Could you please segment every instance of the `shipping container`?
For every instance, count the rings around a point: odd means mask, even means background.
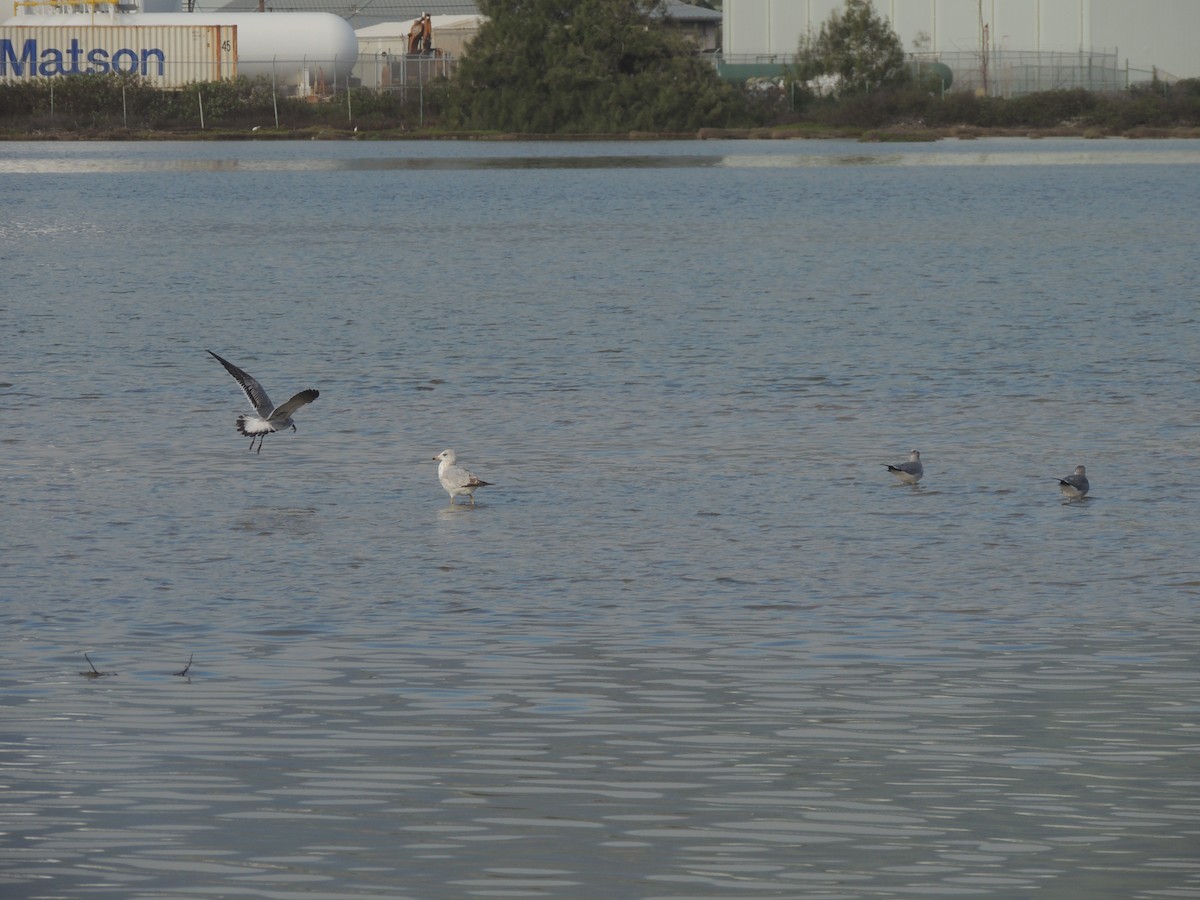
[[[237,25],[95,25],[74,23],[49,25],[0,25],[0,81],[17,81],[80,74],[128,74],[140,76],[158,88],[178,88],[190,83],[236,78],[238,59]]]

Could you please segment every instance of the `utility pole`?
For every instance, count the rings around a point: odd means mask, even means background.
[[[984,96],[990,96],[989,85],[989,24],[984,21],[983,0],[978,0],[978,17],[980,33],[980,71]]]

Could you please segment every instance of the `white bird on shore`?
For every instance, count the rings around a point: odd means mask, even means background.
[[[1073,473],[1064,478],[1058,479],[1060,490],[1068,499],[1068,501],[1080,500],[1084,498],[1088,492],[1090,487],[1084,465],[1077,465]]]
[[[241,387],[255,410],[257,415],[240,415],[236,421],[237,430],[244,436],[251,436],[250,450],[254,448],[254,440],[258,438],[258,452],[260,453],[265,435],[290,428],[297,431],[292,415],[296,410],[318,398],[319,392],[313,388],[299,392],[279,407],[274,406],[259,382],[248,374],[212,351],[207,352],[220,362]]]
[[[456,496],[465,495],[470,497],[472,507],[475,503],[473,494],[476,489],[491,484],[480,479],[467,469],[456,464],[456,455],[453,449],[445,449],[432,459],[439,462],[438,471],[438,477],[442,485],[450,495],[450,504],[454,504]]]
[[[903,483],[916,485],[923,476],[923,466],[920,460],[920,454],[918,450],[914,449],[910,452],[908,460],[898,465],[885,464],[889,472],[897,476]]]

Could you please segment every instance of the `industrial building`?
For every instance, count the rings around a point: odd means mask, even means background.
[[[351,82],[380,90],[419,83],[447,73],[466,51],[482,19],[472,0],[29,0],[17,0],[14,16],[0,23],[0,79],[9,80],[89,72],[137,72],[164,86],[243,75],[269,77],[286,91],[306,96],[323,96]],[[874,0],[875,9],[886,18],[914,60],[940,63],[952,73],[953,89],[1007,96],[1058,88],[1118,90],[1137,83],[1200,77],[1200,0]],[[676,0],[665,0],[665,15],[728,77],[738,80],[737,72],[779,76],[793,62],[801,35],[816,31],[845,0],[724,0],[722,13]],[[413,23],[432,19],[432,37],[413,53]]]
[[[887,19],[909,53],[953,63],[956,85],[978,87],[971,71],[990,66],[993,77],[988,92],[1002,92],[1003,84],[1026,83],[1022,78],[1043,74],[1032,82],[1034,90],[1061,87],[1117,87],[1157,77],[1167,81],[1200,76],[1200,0],[872,0],[877,13]],[[786,64],[793,61],[801,35],[818,31],[833,10],[844,8],[844,0],[724,0],[723,60],[736,64]],[[1089,68],[1095,70],[1096,81],[1089,81]],[[1107,83],[1115,69],[1116,83]]]

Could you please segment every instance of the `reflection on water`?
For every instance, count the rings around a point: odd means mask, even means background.
[[[725,164],[726,158],[719,155],[666,156],[633,155],[625,156],[496,157],[492,156],[449,158],[417,157],[381,157],[334,159],[274,159],[264,160],[210,159],[182,159],[149,163],[141,159],[115,159],[57,158],[0,160],[0,174],[110,174],[152,171],[167,172],[312,172],[435,171],[514,169],[522,170],[557,169],[703,168]]]
[[[974,151],[979,142],[937,142],[936,147],[955,146],[952,152],[931,151],[926,147],[899,151],[875,144],[869,152],[828,152],[828,142],[789,141],[787,153],[776,150],[781,141],[763,142],[775,152],[764,151],[760,143],[753,153],[676,153],[662,155],[651,152],[582,155],[577,151],[570,155],[506,155],[494,149],[487,155],[429,156],[425,144],[420,155],[408,155],[412,144],[393,143],[394,155],[356,155],[337,158],[274,158],[190,158],[156,159],[111,157],[105,158],[28,153],[0,161],[0,174],[109,174],[143,172],[303,172],[444,171],[572,169],[580,170],[603,169],[783,168],[882,166],[972,166],[1200,165],[1200,150],[1183,149],[1153,152],[1107,148],[1086,152],[1060,147],[1044,151]],[[378,153],[378,145],[357,151]]]
[[[739,168],[765,168],[855,166],[917,166],[924,167],[957,166],[979,167],[986,166],[1076,166],[1099,165],[1200,165],[1200,151],[1192,152],[1185,151],[1152,153],[1134,151],[1126,152],[1098,152],[1094,153],[1068,152],[974,153],[961,151],[952,153],[913,153],[885,152],[831,156],[813,156],[801,154],[769,154],[750,156],[729,156],[721,158],[721,165]]]

